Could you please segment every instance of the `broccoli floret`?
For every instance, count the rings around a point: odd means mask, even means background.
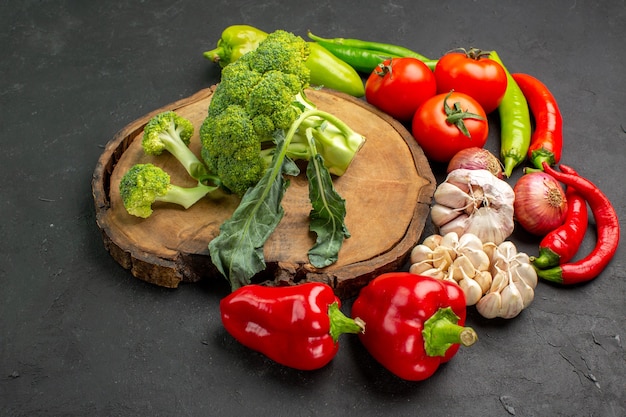
[[[129,214],[146,219],[153,213],[152,204],[158,201],[178,204],[187,209],[209,193],[213,191],[218,187],[205,185],[200,183],[196,186],[187,188],[171,184],[169,175],[162,169],[150,163],[135,165],[125,173],[120,182],[119,189],[123,204]]]
[[[269,34],[267,38],[261,42],[255,50],[243,56],[244,60],[249,62],[251,69],[260,73],[264,73],[274,70],[297,76],[303,88],[309,86],[310,75],[310,71],[305,63],[310,53],[309,45],[306,41],[292,33],[282,30],[278,30]]]
[[[261,155],[261,144],[253,127],[253,123],[245,109],[238,105],[231,105],[222,112],[214,117],[206,117],[200,129],[200,134],[202,141],[202,155],[211,171],[216,172],[224,186],[238,195],[243,195],[249,186],[257,182],[267,165]]]
[[[330,172],[337,175],[343,174],[363,142],[363,137],[352,130],[336,117],[318,110],[306,97],[304,91],[309,81],[309,73],[305,63],[309,53],[307,42],[291,33],[279,30],[272,33],[253,50],[223,69],[222,78],[212,97],[207,116],[200,130],[203,158],[209,168],[219,176],[225,187],[240,195],[259,181],[275,152],[274,136],[279,132],[288,132],[298,119],[299,128],[293,130],[287,139],[286,156],[295,160],[300,159],[309,160],[314,153],[321,154]],[[313,138],[318,141],[317,150],[312,150],[307,141],[305,131],[311,129]],[[307,111],[307,117],[300,120],[303,111]]]
[[[199,181],[204,182],[210,179],[214,179],[204,165],[192,151],[188,147],[192,136],[194,132],[194,125],[187,119],[180,116],[173,111],[166,111],[155,116],[149,120],[145,127],[142,142],[142,146],[145,153],[149,155],[160,155],[165,151],[171,153],[185,168],[191,177]]]

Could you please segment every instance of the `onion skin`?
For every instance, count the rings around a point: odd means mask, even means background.
[[[462,150],[456,153],[449,163],[447,169],[448,174],[453,170],[461,168],[474,170],[479,169],[484,169],[490,171],[495,176],[500,179],[503,179],[503,170],[499,159],[489,151],[483,148],[477,147],[470,147]]]
[[[515,219],[525,230],[534,235],[543,236],[560,226],[564,222],[568,207],[564,190],[558,181],[548,173],[536,171],[525,174],[518,180],[514,187],[515,198],[514,205],[514,211]]]

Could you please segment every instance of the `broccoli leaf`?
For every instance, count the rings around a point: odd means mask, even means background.
[[[306,172],[309,182],[309,196],[312,207],[310,214],[310,230],[317,234],[316,244],[308,251],[309,260],[314,267],[321,268],[328,266],[336,262],[338,258],[338,253],[343,243],[344,238],[351,237],[344,222],[346,211],[345,201],[335,190],[330,173],[324,164],[323,156],[316,154],[308,162]]]
[[[255,186],[248,189],[231,218],[225,221],[220,228],[220,234],[209,243],[209,250],[212,262],[218,269],[230,282],[233,291],[242,286],[249,284],[255,274],[265,269],[263,246],[284,215],[284,210],[281,203],[289,182],[283,174],[295,176],[299,173],[298,167],[292,160],[285,156],[282,149],[275,154],[271,164],[267,169],[261,179]],[[278,138],[277,143],[277,149],[284,148],[286,144]]]

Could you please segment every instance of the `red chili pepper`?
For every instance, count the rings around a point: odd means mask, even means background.
[[[544,171],[548,173],[567,186],[575,188],[588,203],[595,220],[597,232],[596,246],[585,258],[573,263],[565,263],[549,269],[537,269],[537,274],[540,278],[550,281],[567,285],[589,281],[597,277],[608,264],[614,255],[618,246],[620,237],[620,230],[619,221],[615,209],[604,193],[588,180],[578,175],[556,171],[544,161],[543,166]]]
[[[280,287],[271,287],[259,285],[249,285],[241,287],[220,301],[221,318],[225,329],[238,341],[249,348],[262,353],[276,362],[289,367],[301,370],[311,370],[321,368],[330,362],[336,354],[339,348],[338,339],[342,333],[358,333],[364,330],[363,321],[346,317],[340,310],[340,301],[335,295],[331,287],[322,283],[306,283],[300,285]]]
[[[568,205],[568,210],[563,224],[546,235],[539,244],[539,256],[533,259],[533,265],[540,269],[545,269],[557,266],[568,262],[574,257],[583,241],[588,225],[588,214],[586,201],[574,187],[568,187],[566,193],[566,197]],[[561,165],[561,172],[577,175],[576,171],[567,166]]]
[[[562,150],[562,117],[555,98],[544,83],[529,75],[518,73],[512,76],[522,91],[527,100],[535,122],[535,128],[532,134],[530,146],[527,155],[532,164],[538,169],[542,169],[542,164],[545,160],[550,165],[554,165],[560,161]]]
[[[468,346],[478,340],[475,331],[468,327],[463,327],[466,316],[466,302],[462,289],[455,283],[405,272],[395,272],[380,275],[363,288],[352,306],[352,317],[358,317],[367,323],[367,330],[359,335],[360,340],[375,359],[392,373],[406,380],[417,381],[426,379],[433,375],[440,365],[450,360],[458,351],[460,344]]]

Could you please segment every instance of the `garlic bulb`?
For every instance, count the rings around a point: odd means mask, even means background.
[[[451,232],[455,232],[459,236],[470,233],[476,236],[483,242],[492,242],[497,245],[501,243],[512,234],[514,226],[513,214],[514,194],[512,187],[504,181],[494,176],[490,171],[482,170],[457,169],[450,172],[445,181],[438,186],[434,194],[434,203],[431,209],[431,218],[438,230],[440,235],[446,235]]]
[[[460,236],[455,232],[451,232],[442,236],[437,234],[427,237],[422,244],[416,245],[411,252],[411,264],[409,272],[420,275],[424,275],[455,282],[463,289],[467,306],[476,304],[491,287],[490,258],[484,251],[482,241],[475,235],[467,233]]]
[[[530,305],[534,298],[534,291],[538,280],[536,272],[531,263],[530,258],[526,253],[518,252],[514,244],[508,240],[498,245],[490,243],[484,245],[484,251],[490,256],[492,280],[489,290],[476,304],[477,311],[485,318],[501,317],[507,319],[513,318]]]

